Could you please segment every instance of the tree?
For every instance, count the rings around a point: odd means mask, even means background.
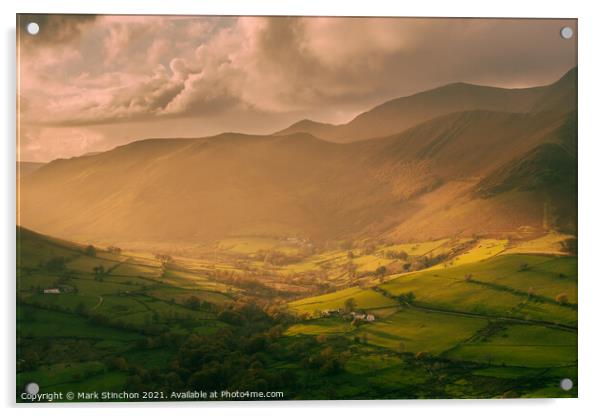
[[[93,268],[94,275],[95,277],[93,278],[97,281],[103,281],[104,279],[105,272],[106,272],[103,265],[100,265]]]
[[[96,257],[96,248],[92,245],[88,245],[85,249],[85,254],[88,256],[92,257]]]
[[[357,304],[356,300],[353,298],[349,298],[345,300],[344,305],[345,312],[349,313],[350,312],[354,311],[355,307],[356,309]]]
[[[195,296],[191,296],[186,300],[185,305],[187,307],[194,310],[199,310],[201,305],[199,298]]]
[[[165,254],[156,254],[155,257],[158,260],[165,266],[166,265],[173,262],[173,259],[171,255]]]
[[[386,274],[387,270],[385,266],[379,266],[375,271],[376,276],[382,281],[380,282],[382,282]]]
[[[407,260],[409,256],[408,255],[405,251],[401,250],[402,251],[389,250],[385,252],[385,257],[387,258],[394,259]]]
[[[398,300],[402,303],[412,304],[414,302],[415,298],[415,296],[413,292],[409,292],[404,294],[403,293],[398,296]]]
[[[113,358],[109,360],[108,364],[109,368],[123,371],[127,369],[128,365],[128,364],[125,358],[121,357],[113,357]]]
[[[562,251],[572,255],[576,255],[577,253],[577,246],[578,248],[577,239],[575,238],[570,238],[561,242]]]
[[[555,298],[556,302],[560,304],[564,304],[568,303],[568,295],[565,293],[559,293]]]
[[[108,248],[107,246],[107,251],[113,254],[121,254],[122,250],[121,248],[114,246],[109,246]]]

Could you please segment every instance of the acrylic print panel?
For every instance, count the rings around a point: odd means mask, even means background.
[[[17,402],[285,400],[577,397],[577,238],[576,19],[502,19],[44,15],[18,15],[18,53]]]

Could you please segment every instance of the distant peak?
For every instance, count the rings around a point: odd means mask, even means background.
[[[290,127],[296,127],[315,126],[332,126],[332,124],[314,121],[314,120],[307,119],[303,119],[291,125]]]

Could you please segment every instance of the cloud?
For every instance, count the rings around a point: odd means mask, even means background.
[[[90,25],[96,20],[97,16],[93,15],[73,14],[69,15],[51,14],[19,14],[19,33],[21,41],[35,48],[66,43],[70,42],[80,36],[82,31],[86,26]],[[40,33],[36,36],[32,36],[27,33],[27,26],[30,22],[34,22],[38,24],[40,28]]]
[[[40,36],[26,37],[20,46],[20,96],[28,102],[21,115],[25,124],[47,126],[86,126],[200,117],[207,126],[210,120],[225,120],[221,130],[243,130],[249,125],[239,122],[259,115],[272,117],[264,128],[269,131],[295,115],[330,122],[344,122],[359,112],[388,99],[459,81],[513,87],[545,84],[555,80],[576,63],[576,39],[565,41],[558,36],[558,29],[565,24],[576,25],[573,20],[498,19],[344,18],[239,17],[35,15],[41,27]],[[203,129],[195,129],[191,134],[203,133]],[[23,16],[22,27],[30,18]]]

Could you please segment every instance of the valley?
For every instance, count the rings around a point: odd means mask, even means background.
[[[207,137],[142,139],[99,152],[41,163],[19,162],[17,209],[17,390],[35,379],[43,392],[94,391],[162,392],[161,400],[193,390],[282,392],[278,399],[355,399],[577,397],[578,276],[577,271],[577,156],[576,67],[549,85],[516,89],[456,83],[383,103],[340,125],[304,120],[272,134],[224,133]],[[565,392],[558,384],[563,377],[572,379],[575,387]]]
[[[114,389],[137,391],[196,386],[223,388],[247,374],[254,386],[263,383],[266,389],[280,390],[284,384],[287,399],[315,397],[323,387],[340,398],[368,398],[403,394],[412,397],[501,397],[558,395],[557,377],[576,375],[577,296],[576,259],[570,251],[570,235],[551,234],[534,241],[456,238],[403,244],[370,242],[360,245],[345,240],[321,247],[297,237],[232,237],[209,244],[201,257],[191,258],[175,254],[139,252],[114,246],[102,247],[66,241],[19,228],[18,291],[18,383],[36,379],[43,389],[55,391]],[[226,375],[197,379],[211,369],[212,354],[241,357]],[[203,350],[216,344],[216,339],[230,346],[211,353]],[[200,360],[191,368],[184,363],[191,359]],[[294,386],[282,380],[295,380]]]

